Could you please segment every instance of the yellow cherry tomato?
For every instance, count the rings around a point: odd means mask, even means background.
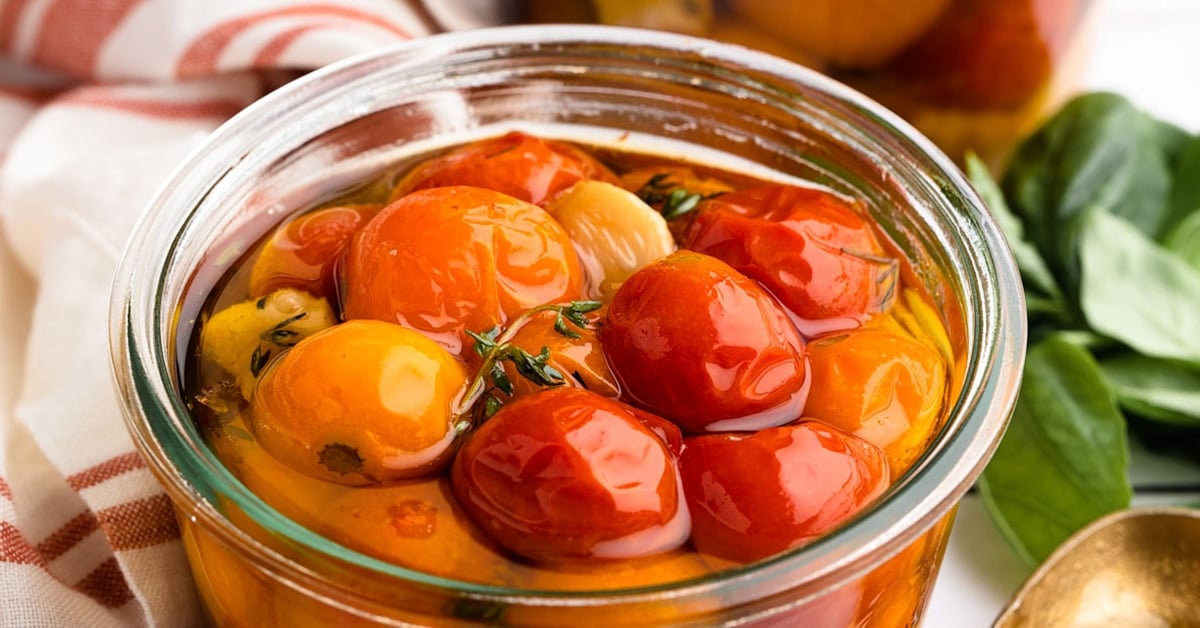
[[[369,320],[345,322],[305,339],[269,367],[260,380],[251,400],[250,423],[255,436],[264,449],[289,467],[319,479],[350,485],[365,485],[431,475],[450,455],[455,437],[453,407],[467,380],[466,368],[437,344],[419,333],[391,323]]]

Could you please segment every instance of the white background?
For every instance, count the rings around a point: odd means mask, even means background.
[[[1094,48],[1082,75],[1084,88],[1122,93],[1148,112],[1181,125],[1193,133],[1200,132],[1200,0],[1101,0],[1094,25]],[[970,628],[990,625],[1006,602],[1030,571],[1011,551],[987,517],[977,496],[969,494],[962,504],[950,540],[945,561],[923,624],[924,628]],[[1194,503],[1200,500],[1200,492],[1189,494],[1149,491],[1147,487],[1200,486],[1200,467],[1156,457],[1135,447],[1131,475],[1135,490],[1142,489],[1134,504]]]

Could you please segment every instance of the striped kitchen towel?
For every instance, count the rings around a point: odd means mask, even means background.
[[[0,220],[4,229],[0,245],[0,626],[189,626],[202,621],[170,503],[136,452],[126,431],[110,377],[107,338],[107,300],[118,258],[138,213],[178,163],[226,118],[299,72],[431,32],[431,21],[415,1],[379,0],[0,0]]]

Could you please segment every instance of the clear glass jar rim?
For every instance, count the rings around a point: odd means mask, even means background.
[[[204,497],[218,494],[230,500],[265,527],[308,549],[400,579],[486,599],[586,599],[598,604],[647,596],[695,596],[747,579],[811,586],[814,594],[840,581],[848,565],[866,566],[888,549],[909,543],[960,498],[981,471],[998,441],[1015,400],[1025,349],[1024,307],[1020,281],[1006,243],[982,202],[953,163],[908,124],[866,97],[814,71],[738,46],[673,34],[617,27],[556,25],[507,27],[438,35],[349,59],[311,73],[262,98],[219,128],[164,186],[135,229],[118,272],[110,306],[110,336],[117,387],[134,440],[173,498],[202,503],[196,514],[228,540],[302,581],[319,577],[237,531]],[[832,99],[889,130],[928,161],[924,165],[937,174],[943,193],[954,197],[970,211],[947,217],[969,241],[966,249],[975,271],[986,281],[966,288],[978,291],[980,308],[968,330],[972,362],[951,422],[956,427],[938,444],[939,452],[871,512],[807,547],[741,568],[718,572],[698,580],[650,587],[594,592],[531,591],[475,584],[412,571],[349,550],[287,520],[234,479],[191,430],[187,411],[172,384],[174,356],[167,354],[174,304],[164,302],[172,252],[187,244],[181,233],[207,192],[250,152],[266,128],[286,133],[283,123],[335,102],[351,107],[346,95],[374,75],[471,52],[482,53],[504,47],[582,46],[630,47],[665,55],[699,55],[704,61],[795,84]],[[184,459],[170,459],[165,449],[184,453]]]

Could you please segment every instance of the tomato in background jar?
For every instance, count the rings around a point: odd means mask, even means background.
[[[496,191],[466,186],[455,186],[415,191],[389,204],[356,235],[347,252],[341,286],[344,316],[348,319],[367,318],[399,323],[428,335],[456,356],[469,357],[472,344],[465,331],[488,330],[537,305],[575,300],[582,295],[583,275],[570,240],[558,223],[540,207]]]
[[[700,202],[682,246],[716,257],[765,286],[793,315],[801,332],[810,337],[838,330],[855,328],[886,307],[898,278],[898,260],[886,254],[862,211],[850,202],[823,190],[785,185],[769,185],[732,192]]]
[[[925,100],[945,106],[957,106],[975,109],[1016,108],[1036,96],[1047,84],[1078,29],[1089,2],[1085,0],[958,0],[920,39],[894,59],[889,69],[915,93]]]
[[[1096,0],[802,0],[781,3],[762,0],[559,0],[554,2],[516,1],[516,19],[535,22],[594,22],[678,32],[734,43],[781,57],[824,73],[870,96],[917,127],[953,159],[961,161],[969,151],[976,153],[997,170],[1015,144],[1079,88],[1084,62],[1090,50],[1089,16],[1099,4]]]
[[[803,339],[773,298],[751,280],[716,258],[692,251],[679,251],[635,273],[616,292],[601,330],[601,342],[626,395],[638,405],[672,421],[688,432],[759,428],[782,424],[799,417],[809,387]]]
[[[436,187],[466,185],[491,189],[540,206],[545,204],[580,180],[594,179],[616,183],[616,177],[609,169],[593,157],[572,145],[551,140],[545,140],[518,132],[511,132],[503,136],[475,142],[424,162],[403,177],[397,185],[392,196],[394,200],[412,191]]]

